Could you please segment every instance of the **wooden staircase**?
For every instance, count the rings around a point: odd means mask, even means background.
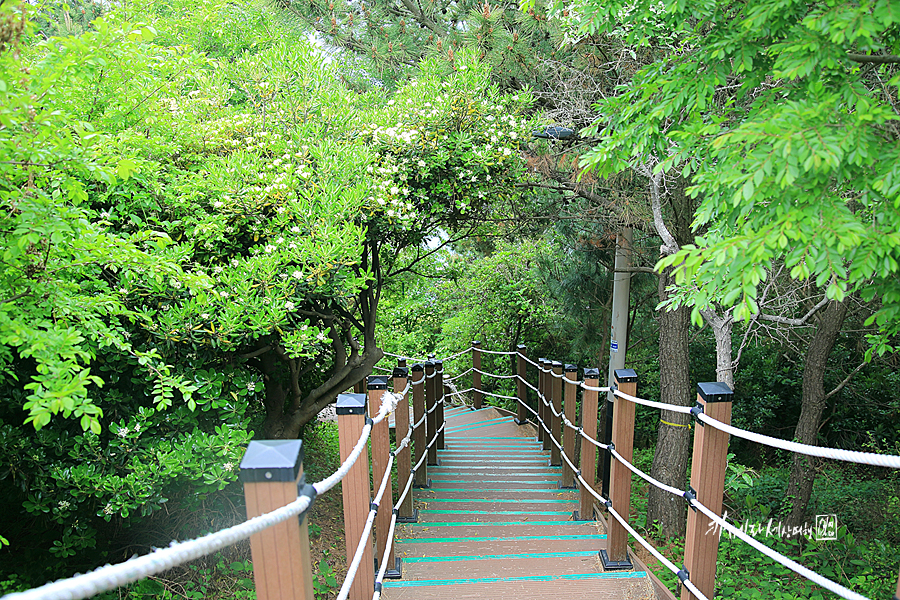
[[[398,526],[396,553],[402,560],[402,579],[385,580],[383,596],[386,600],[467,599],[506,599],[527,600],[543,598],[589,599],[657,599],[653,584],[645,571],[603,571],[597,552],[605,546],[606,536],[600,523],[593,521],[572,521],[572,513],[578,506],[576,492],[559,489],[560,467],[549,467],[549,453],[542,451],[531,426],[517,426],[512,419],[493,408],[472,411],[467,408],[446,409],[445,449],[438,451],[440,466],[428,466],[430,488],[416,491],[415,504],[420,516],[417,523]]]

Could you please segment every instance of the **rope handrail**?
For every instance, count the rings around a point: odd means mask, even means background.
[[[900,469],[900,456],[879,454],[815,446],[785,440],[751,432],[731,426],[706,415],[701,411],[695,411],[698,419],[702,422],[735,436],[765,445],[812,456],[881,467]]]
[[[429,359],[416,358],[416,357],[394,354],[389,352],[383,351],[383,355],[399,359],[404,360],[412,361],[418,363],[424,363]]]
[[[471,351],[471,348],[456,353],[446,357],[440,360],[443,362],[449,361],[459,357],[460,356],[467,354]]]
[[[630,525],[612,506],[611,502],[596,492],[592,485],[588,484],[580,473],[577,476],[583,487],[587,491],[602,504],[606,506],[611,515],[646,549],[662,564],[681,579],[683,585],[685,585],[697,599],[708,600],[708,598],[697,589],[687,576],[682,580],[682,574],[686,575],[686,571],[679,569],[670,560],[660,553],[657,549],[635,530]]]
[[[473,368],[470,367],[470,368],[463,372],[451,378],[448,378],[444,380],[445,383],[449,383],[454,381],[464,376],[473,371]]]
[[[501,355],[508,356],[518,354],[517,352],[509,351],[495,351],[478,348],[479,352],[486,353],[484,354]]]
[[[184,542],[172,542],[169,547],[155,550],[151,553],[112,565],[105,565],[87,573],[49,583],[34,589],[2,596],[4,600],[80,600],[123,586],[215,552],[308,510],[316,496],[329,490],[344,477],[359,457],[367,442],[373,425],[384,420],[393,409],[399,396],[390,394],[373,420],[364,426],[356,446],[338,470],[329,477],[310,486],[312,491],[307,491],[289,504],[231,527]]]
[[[499,398],[511,400],[518,400],[518,398],[516,397],[507,396],[481,390],[477,390],[479,391],[483,394],[494,397]]]
[[[539,369],[541,368],[539,364],[530,359],[526,356],[519,353],[517,353],[517,356],[523,358],[526,362]]]
[[[715,523],[752,547],[782,565],[822,587],[849,600],[869,600],[868,598],[841,585],[815,572],[772,549],[730,524],[706,506],[695,499],[690,501],[691,506],[695,507],[702,512]]]
[[[367,519],[358,543],[356,551],[336,600],[346,600],[349,594],[352,585],[355,578],[365,550],[365,542],[368,538],[370,534],[378,508],[390,478],[391,470],[394,459],[393,454],[390,457],[375,498],[371,504]]]
[[[602,387],[592,386],[587,385],[584,381],[581,381],[579,387],[585,390],[598,392],[603,393],[608,393],[612,389],[606,386]]]
[[[692,407],[688,406],[677,405],[658,402],[648,400],[629,395],[618,390],[613,390],[614,395],[634,403],[669,411],[686,414],[690,414],[692,410]]]

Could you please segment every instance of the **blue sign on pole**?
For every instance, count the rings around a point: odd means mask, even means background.
[[[618,352],[618,342],[614,340],[612,340],[611,343],[611,351],[614,352]]]

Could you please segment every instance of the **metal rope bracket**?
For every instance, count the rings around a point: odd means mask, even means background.
[[[705,426],[702,420],[699,419],[699,415],[704,413],[703,406],[698,403],[689,411],[692,416],[694,421],[701,426]]]
[[[693,488],[689,486],[687,490],[684,492],[683,496],[688,504],[695,513],[697,509],[694,505],[694,501],[696,501],[696,492]]]

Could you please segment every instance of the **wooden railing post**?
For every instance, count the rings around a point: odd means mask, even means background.
[[[538,405],[538,413],[542,422],[549,428],[550,424],[548,417],[549,411],[545,405],[544,399],[549,399],[548,376],[546,372],[549,361],[545,358],[540,358],[538,362],[539,366],[539,373],[538,388],[539,392]],[[549,438],[542,425],[538,422],[538,441],[542,443],[542,451],[548,451],[551,445]]]
[[[482,379],[480,371],[482,368],[482,362],[481,341],[472,341],[472,357],[473,373],[472,378],[474,391],[473,396],[474,399],[473,404],[475,410],[481,409],[483,404],[482,383]]]
[[[409,401],[410,395],[407,391],[398,402],[395,414],[395,431],[398,444],[407,434],[411,425],[410,420],[410,408]],[[411,476],[411,461],[410,444],[396,454],[398,479],[398,484],[401,491],[405,489]],[[393,371],[393,393],[399,393],[405,389],[409,380],[409,370],[406,366],[406,359],[398,359],[398,365]],[[410,523],[417,522],[417,510],[413,509],[412,494],[408,494],[398,508],[398,522]],[[411,436],[410,443],[414,442]]]
[[[413,414],[413,422],[418,424],[426,413],[426,404],[425,399],[426,381],[423,364],[417,363],[411,367],[412,376]],[[427,428],[425,419],[413,432],[414,464],[418,464],[424,454],[427,443]],[[427,476],[427,459],[421,465],[414,475],[414,488],[427,488],[431,486]]]
[[[585,435],[595,440],[597,439],[598,399],[599,392],[585,389],[582,398],[581,426]],[[580,470],[585,481],[592,485],[596,470],[596,456],[598,448],[593,444],[585,440],[581,440],[581,453]],[[593,520],[593,506],[594,498],[586,487],[582,484],[579,507],[574,516],[575,520]],[[599,387],[599,368],[585,368],[584,373],[584,386]]]
[[[445,402],[449,399],[445,394],[445,387],[443,382],[444,374],[442,360],[435,360],[435,394],[437,406],[436,411],[436,430],[439,431],[436,443],[437,449],[445,449],[445,433],[441,428],[445,422]]]
[[[729,438],[728,434],[698,421],[694,429],[694,443],[691,467],[691,489],[699,502],[718,515],[722,515],[723,496]],[[688,514],[684,565],[692,582],[701,593],[712,599],[714,592],[719,536],[709,534],[709,520],[700,511],[690,510]],[[733,392],[727,384],[720,382],[698,383],[697,403],[706,415],[727,424],[731,423]],[[680,599],[687,600],[694,598],[693,594],[683,586]]]
[[[552,361],[552,367],[553,375],[549,375],[550,381],[551,399],[553,411],[549,411],[552,437],[558,442],[562,443],[561,426],[561,416],[555,416],[562,411],[562,382],[563,366],[561,362],[557,361]],[[550,466],[559,466],[562,462],[560,449],[556,444],[551,441],[551,455]]]
[[[518,399],[517,416],[515,421],[517,425],[524,425],[527,421],[528,414],[526,409],[527,397],[527,387],[525,383],[527,374],[527,363],[525,359],[527,355],[527,347],[524,345],[517,345],[517,354],[516,371],[518,376],[517,383],[517,395]]]
[[[577,393],[578,389],[577,378],[578,366],[567,363],[564,367],[565,380],[560,380],[563,385],[564,407],[564,414],[571,424],[575,424],[577,420]],[[575,455],[576,433],[571,427],[563,426],[563,449],[566,456],[571,460],[574,465],[578,463]],[[577,487],[575,481],[575,473],[566,461],[563,461],[562,470],[562,479],[560,483],[560,489],[573,489]]]
[[[436,379],[435,372],[435,365],[433,361],[429,360],[425,362],[425,400],[427,412],[426,424],[427,438],[426,444],[431,442],[437,430],[436,391],[435,383]],[[437,456],[437,441],[428,448],[426,463],[430,466],[436,466],[439,464]]]
[[[314,600],[308,532],[308,520],[304,515],[299,518],[289,519],[255,534],[250,538],[256,595],[261,600]],[[240,465],[240,478],[244,485],[247,513],[249,519],[282,507],[298,498],[298,484],[303,484],[303,446],[301,440],[267,440],[250,442]]]
[[[633,457],[633,448],[635,404],[619,398],[615,403],[612,431],[612,443],[616,451],[626,460],[631,462]],[[618,521],[610,515],[607,547],[606,551],[601,550],[601,559],[605,570],[632,569],[633,565],[628,557],[627,550],[628,533]],[[610,498],[613,508],[627,520],[630,511],[631,481],[631,471],[617,460],[613,460],[611,466]],[[614,373],[614,383],[622,393],[637,396],[637,375],[633,369],[617,369]]]
[[[388,470],[390,455],[390,436],[389,419],[386,418],[373,426],[371,444],[373,487],[373,499],[376,494],[383,478],[387,478],[386,490],[381,499],[375,521],[376,541],[376,565],[381,561],[388,546],[387,534],[392,517],[393,506],[391,474]],[[385,393],[387,389],[387,376],[368,376],[368,411],[371,418],[377,416],[385,400]],[[387,559],[388,567],[385,578],[399,578],[399,563],[395,560],[394,546],[390,545]]]
[[[363,451],[342,481],[342,493],[344,517],[344,529],[347,565],[351,563],[364,530],[372,498],[370,494],[368,453]],[[362,394],[340,394],[337,399],[336,412],[338,421],[340,457],[342,464],[350,454],[359,439],[365,424],[366,395]],[[351,587],[348,600],[369,600],[374,592],[374,561],[371,537],[367,537],[363,542],[364,550],[358,572]]]

